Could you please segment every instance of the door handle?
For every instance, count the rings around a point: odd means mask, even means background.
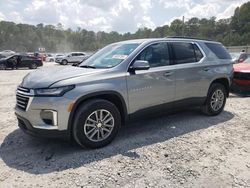
[[[166,77],[170,76],[174,73],[172,72],[165,72],[164,75]]]
[[[206,72],[210,70],[210,68],[209,67],[205,67],[204,69],[203,67],[203,71],[207,71]]]

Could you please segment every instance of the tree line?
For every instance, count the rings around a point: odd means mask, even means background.
[[[51,25],[38,24],[37,26],[25,24],[16,24],[12,22],[2,21],[0,23],[0,50],[4,50],[8,49],[22,52],[31,51],[29,52],[37,51],[39,47],[44,47],[47,52],[87,51],[94,51],[101,48],[106,45],[115,42],[125,40],[143,38],[157,38],[171,36],[183,36],[203,38],[219,41],[227,46],[238,45],[250,45],[250,2],[247,2],[240,7],[236,8],[234,14],[231,18],[216,20],[215,16],[209,19],[203,18],[201,19],[194,17],[184,22],[180,19],[176,19],[169,25],[158,27],[153,30],[148,28],[140,28],[134,33],[126,32],[128,33],[121,34],[115,31],[109,32],[100,31],[98,32],[89,31],[79,28],[75,30],[69,29],[65,30],[60,22],[57,26]]]

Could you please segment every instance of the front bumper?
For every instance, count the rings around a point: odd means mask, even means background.
[[[70,132],[67,130],[60,131],[58,130],[50,130],[40,129],[34,128],[28,120],[22,117],[17,114],[16,114],[18,121],[18,125],[20,129],[24,131],[24,132],[28,134],[36,137],[49,138],[57,138],[70,139]]]
[[[43,137],[65,137],[70,138],[70,132],[68,126],[70,112],[67,107],[75,101],[65,94],[64,96],[60,97],[34,97],[34,93],[33,89],[30,89],[22,87],[18,87],[16,95],[16,101],[17,101],[15,109],[15,113],[17,117],[18,121],[18,126],[25,132],[34,136]]]

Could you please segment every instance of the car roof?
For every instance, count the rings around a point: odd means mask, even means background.
[[[219,43],[219,42],[208,40],[210,39],[203,39],[187,37],[167,37],[163,38],[151,38],[139,39],[135,39],[129,40],[118,42],[119,43],[137,43],[152,42],[163,41],[161,40],[170,41],[177,41],[194,42],[198,42],[215,43]]]

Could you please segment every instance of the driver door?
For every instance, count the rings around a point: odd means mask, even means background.
[[[161,109],[172,108],[175,97],[175,70],[171,64],[169,46],[167,42],[159,42],[149,46],[140,53],[134,60],[141,60],[148,61],[150,66],[150,70],[139,70],[134,72],[129,72],[127,76],[128,99],[129,101],[129,110],[131,114],[135,114],[138,112],[144,112],[148,109]]]

